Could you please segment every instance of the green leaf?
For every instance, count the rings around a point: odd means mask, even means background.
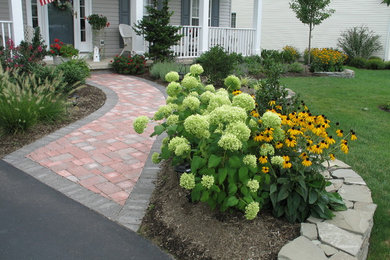
[[[240,168],[240,167],[242,163],[241,159],[237,156],[232,156],[231,158],[230,156],[229,162],[229,166],[233,168]]]
[[[228,207],[232,207],[238,204],[239,200],[234,196],[230,196],[227,200],[227,205]]]
[[[241,186],[240,190],[243,195],[245,196],[249,195],[249,190],[247,186],[243,185],[244,186]]]
[[[161,125],[156,125],[154,128],[154,133],[156,133],[158,135],[162,134],[165,130],[165,127]]]
[[[265,176],[265,184],[269,185],[270,183],[270,176],[271,175],[267,174]]]
[[[204,159],[198,156],[194,156],[191,162],[191,169],[194,174],[196,171],[204,166],[205,166],[206,163],[206,159]]]
[[[309,196],[309,204],[313,204],[317,201],[318,197],[318,194],[316,190],[314,189],[310,189]]]
[[[161,155],[160,153],[161,158],[165,160],[170,158],[170,152],[167,146],[163,146],[161,149]]]
[[[215,209],[217,204],[215,200],[216,199],[214,199],[210,197],[207,201],[207,202],[210,207],[210,208],[214,210]]]
[[[218,205],[219,204],[221,204],[226,197],[226,196],[225,192],[221,191],[223,192],[219,192],[217,198]]]
[[[197,184],[193,190],[191,192],[191,198],[193,202],[198,201],[199,201],[201,194],[202,186],[201,184]]]
[[[277,190],[277,184],[273,183],[270,187],[270,194],[272,194],[276,192]]]
[[[246,196],[243,198],[245,202],[249,204],[249,203],[253,202],[253,198],[250,196]]]
[[[228,189],[229,195],[233,195],[236,194],[237,190],[238,189],[236,184],[234,183],[230,183],[228,187]]]
[[[295,192],[293,192],[287,199],[287,203],[288,215],[293,216],[295,213],[296,212],[301,200],[301,197]],[[294,216],[294,220],[295,220],[295,216]]]
[[[225,181],[228,171],[226,168],[220,168],[218,171],[218,180],[219,184],[221,184]]]
[[[175,134],[177,129],[177,125],[172,125],[168,127],[167,130],[168,135],[172,136],[173,135]]]
[[[211,168],[217,167],[220,163],[222,159],[221,157],[215,155],[211,155],[208,162],[208,167]]]
[[[239,170],[239,179],[243,184],[247,184],[246,183],[249,179],[248,172],[248,168],[246,167],[241,167]]]
[[[282,186],[278,194],[277,200],[278,202],[285,199],[289,196],[288,186],[289,185],[286,184],[282,185]]]
[[[206,190],[202,192],[202,195],[200,199],[201,202],[206,202],[209,198],[209,191]]]

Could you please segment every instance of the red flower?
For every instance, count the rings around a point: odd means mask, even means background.
[[[60,40],[56,38],[55,37],[54,42],[58,43],[59,41]]]
[[[61,40],[60,44],[63,45],[64,44]]]
[[[107,21],[106,27],[109,27],[110,25],[109,21],[108,23]]]

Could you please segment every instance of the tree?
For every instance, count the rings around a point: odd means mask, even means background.
[[[170,12],[168,8],[168,0],[153,0],[152,6],[147,6],[148,15],[144,16],[142,20],[141,20],[133,26],[133,28],[137,35],[141,35],[144,36],[145,40],[149,42],[149,51],[146,55],[155,61],[161,61],[173,58],[173,51],[170,50],[170,47],[174,45],[181,39],[182,35],[177,34],[180,27],[169,25],[170,18],[173,14],[173,12]]]
[[[323,20],[328,19],[335,10],[333,9],[325,9],[330,4],[330,0],[292,0],[290,3],[290,8],[296,13],[296,17],[303,23],[309,25],[309,29],[308,58],[308,63],[310,66],[311,55],[310,50],[311,52],[311,38],[312,32],[315,26],[321,24]]]
[[[381,2],[387,4],[387,6],[390,6],[390,0],[383,0],[383,2]]]

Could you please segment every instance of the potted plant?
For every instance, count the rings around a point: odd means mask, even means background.
[[[91,26],[93,31],[94,46],[98,48],[98,54],[99,58],[95,61],[100,60],[100,56],[103,56],[104,50],[104,37],[105,39],[104,32],[104,28],[109,27],[110,23],[108,22],[107,17],[100,14],[92,14],[87,17],[86,18],[88,22]]]
[[[70,44],[65,44],[61,41],[59,39],[55,39],[53,44],[50,45],[49,55],[53,56],[53,61],[55,65],[65,62],[71,59],[71,57],[76,56],[78,55],[79,51]]]

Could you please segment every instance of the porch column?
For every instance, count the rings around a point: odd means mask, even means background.
[[[13,32],[12,40],[14,41],[15,46],[20,44],[21,41],[24,40],[24,34],[23,17],[22,4],[22,0],[9,0],[10,18],[12,22],[12,26]]]
[[[204,1],[199,1],[200,6],[199,7],[199,24],[201,28],[200,33],[200,47],[199,54],[201,54],[207,51],[208,51],[208,39],[209,29],[208,25],[209,9],[209,0],[202,0]]]
[[[144,6],[144,1],[142,0],[131,0],[131,4],[130,9],[131,14],[130,25],[132,26],[143,18]],[[143,37],[138,35],[137,36],[135,32],[133,32],[132,43],[133,51],[137,53],[138,54],[145,54],[144,39]]]
[[[254,6],[253,21],[253,25],[255,30],[254,47],[253,54],[256,55],[260,55],[261,53],[261,36],[262,16],[262,9],[263,1],[261,0],[254,0]]]
[[[389,22],[388,31],[385,47],[385,58],[384,56],[385,61],[390,61],[390,24]]]

